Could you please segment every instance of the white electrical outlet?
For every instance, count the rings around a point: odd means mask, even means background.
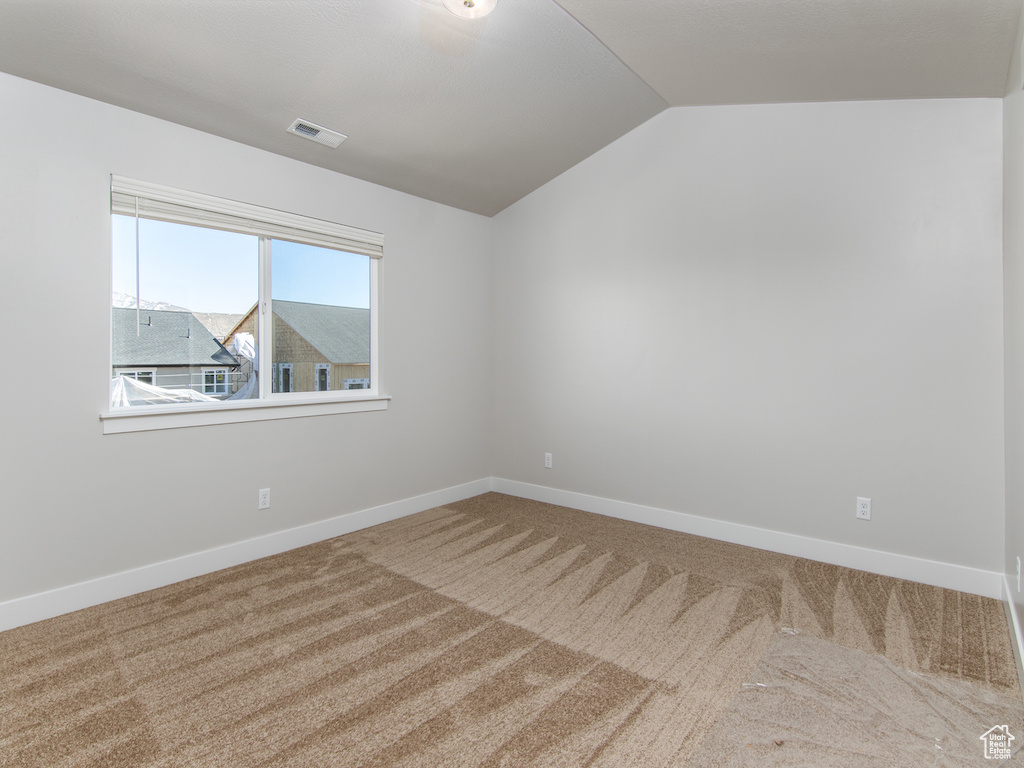
[[[266,509],[270,508],[270,488],[259,489],[258,502],[258,510]]]
[[[857,519],[867,520],[871,519],[871,498],[858,497],[857,500],[856,515]]]
[[[553,464],[552,453],[544,453],[544,464],[545,468],[552,468]]]
[[[1022,564],[1021,557],[1017,555],[1016,559],[1017,571],[1017,592],[1020,593],[1022,586]]]

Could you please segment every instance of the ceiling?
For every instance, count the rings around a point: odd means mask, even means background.
[[[433,0],[0,0],[0,70],[479,214],[493,215],[669,106],[905,98],[1002,97],[1013,82],[1022,0],[557,0],[500,0],[492,15],[474,22],[458,20]],[[335,150],[285,132],[296,117],[348,135]]]

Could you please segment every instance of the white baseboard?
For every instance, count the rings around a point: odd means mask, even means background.
[[[286,530],[67,586],[0,603],[0,631],[24,625],[184,580],[321,541],[490,491],[491,479],[483,479]]]
[[[1003,574],[831,542],[719,520],[499,478],[483,479],[294,528],[0,603],[0,631],[6,630],[177,582],[328,539],[439,506],[492,491],[711,538],[1003,600],[1013,614],[1015,640],[1020,651],[1022,637]]]
[[[494,491],[668,529],[785,554],[998,599],[1003,598],[1003,577],[1001,573],[805,537],[746,525],[541,486],[492,477]]]

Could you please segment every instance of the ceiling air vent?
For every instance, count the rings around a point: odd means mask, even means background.
[[[338,147],[343,140],[348,137],[340,133],[316,125],[308,121],[297,119],[286,131],[333,148]]]

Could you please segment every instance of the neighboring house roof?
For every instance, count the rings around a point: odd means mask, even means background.
[[[349,364],[370,363],[370,311],[366,309],[273,300],[273,313],[286,323],[333,364]]]
[[[211,334],[209,330],[191,312],[181,312],[143,309],[139,316],[141,323],[136,334],[136,309],[113,307],[112,312],[113,325],[112,342],[113,367],[160,366],[204,366],[237,367],[240,363]]]
[[[194,316],[205,326],[216,339],[223,340],[235,327],[244,316],[243,314],[218,313],[202,312],[193,312]]]

